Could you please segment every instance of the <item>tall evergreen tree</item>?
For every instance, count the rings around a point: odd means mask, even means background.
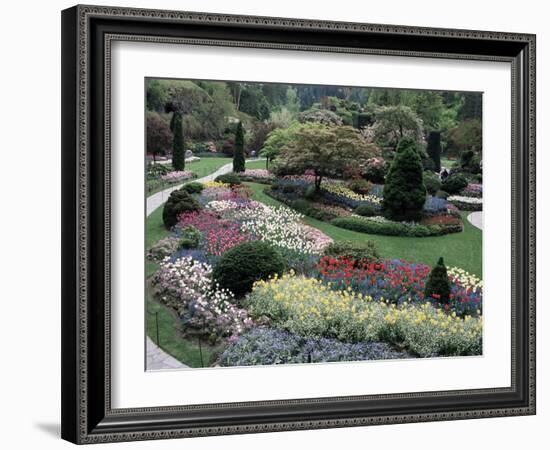
[[[174,137],[172,151],[173,149],[172,159],[172,163],[174,170],[181,171],[185,169],[185,151],[183,131],[182,121],[182,117],[180,112],[175,111],[173,119],[173,133]]]
[[[441,168],[441,163],[440,159],[441,155],[441,133],[438,131],[432,131],[428,133],[427,152],[430,157],[434,163],[435,167],[434,168],[435,171],[440,172]]]
[[[430,297],[436,299],[439,303],[447,304],[450,298],[451,288],[448,277],[447,270],[442,257],[440,257],[437,264],[433,268],[429,275],[425,290],[425,297],[428,298]]]
[[[241,173],[245,171],[244,141],[244,133],[241,121],[237,126],[235,137],[235,141],[233,161],[233,172],[237,173]]]
[[[384,187],[382,207],[384,215],[390,220],[403,221],[420,220],[422,210],[426,196],[426,190],[423,180],[423,169],[420,155],[417,150],[415,141],[409,138],[404,138],[398,143],[397,152],[386,178],[386,182]]]

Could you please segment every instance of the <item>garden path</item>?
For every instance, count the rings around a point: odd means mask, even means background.
[[[483,231],[483,215],[482,211],[476,211],[478,212],[473,212],[467,216],[468,221],[474,226],[479,229]]]
[[[175,190],[179,189],[184,183],[178,185],[172,186],[162,191],[160,191],[148,197],[147,198],[147,217],[155,210],[165,202],[166,202],[170,194]],[[217,176],[222,175],[228,173],[232,171],[232,163],[228,163],[218,169],[214,172],[201,178],[192,181],[200,182],[213,181]],[[262,159],[254,159],[249,161],[257,161]]]
[[[165,370],[186,368],[189,367],[174,358],[165,352],[159,347],[147,336],[146,350],[147,358],[146,370]]]

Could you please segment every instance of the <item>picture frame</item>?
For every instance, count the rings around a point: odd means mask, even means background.
[[[510,33],[245,16],[79,5],[62,11],[62,438],[78,444],[218,435],[510,416],[535,414],[535,41],[535,35]],[[111,373],[113,369],[111,354],[111,208],[110,185],[112,179],[110,150],[111,46],[116,40],[175,44],[183,42],[200,45],[396,56],[458,60],[501,61],[511,64],[512,134],[512,281],[511,386],[505,387],[448,391],[311,398],[157,407],[114,409],[111,402]]]

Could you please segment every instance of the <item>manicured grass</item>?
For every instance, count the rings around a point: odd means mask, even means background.
[[[389,258],[399,258],[434,265],[439,257],[443,256],[447,266],[457,266],[482,278],[482,232],[470,224],[467,219],[469,212],[462,212],[461,214],[464,224],[464,231],[443,236],[418,238],[386,236],[367,234],[339,228],[334,226],[329,223],[306,217],[305,222],[323,232],[335,240],[344,240],[361,241],[370,240],[376,243],[382,257]],[[264,194],[265,185],[254,183],[247,183],[254,192],[253,198],[266,204],[274,206],[283,205],[282,203]]]
[[[153,301],[151,293],[148,289],[147,294],[147,335],[166,352],[183,363],[191,367],[208,367],[215,359],[220,349],[209,345],[201,340],[200,347],[198,338],[192,339],[185,337],[181,335],[179,318],[170,309],[154,300]],[[158,337],[160,346],[157,341],[157,316],[158,318]]]
[[[265,160],[259,160],[255,161],[247,161],[246,164],[246,169],[265,169],[265,164],[266,164]]]

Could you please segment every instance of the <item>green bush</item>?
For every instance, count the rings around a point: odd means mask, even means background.
[[[316,198],[317,194],[316,190],[314,185],[309,185],[306,190],[304,194],[304,197],[309,200]]]
[[[204,185],[198,182],[191,182],[184,185],[179,190],[184,191],[190,194],[200,193],[204,188]]]
[[[362,217],[344,217],[334,219],[330,222],[335,226],[342,228],[364,233],[385,235],[392,236],[425,237],[444,234],[443,228],[438,225],[422,225],[388,221],[384,222],[377,221]]]
[[[276,274],[281,275],[286,268],[286,264],[280,253],[268,243],[261,241],[253,241],[243,243],[232,248],[223,254],[216,264],[213,270],[213,279],[223,288],[230,290],[239,298],[250,292],[255,281],[261,280],[265,280]]]
[[[447,270],[442,257],[440,257],[437,264],[432,269],[429,275],[425,290],[425,297],[428,298],[432,297],[441,303],[446,304],[448,303],[450,298],[451,288],[447,272]]]
[[[435,194],[436,197],[446,199],[448,198],[450,194],[447,192],[442,190],[438,190]]]
[[[396,155],[386,178],[386,182],[384,189],[382,206],[385,217],[392,220],[400,221],[407,220],[418,220],[421,216],[422,210],[426,197],[426,189],[423,182],[423,171],[421,159],[416,147],[416,143],[411,139],[405,138],[400,141],[398,146]]]
[[[368,193],[372,188],[372,183],[366,180],[362,179],[352,179],[346,183],[348,188],[355,192],[359,194],[368,194]]]
[[[178,243],[178,247],[186,249],[198,247],[201,236],[200,231],[195,227],[191,225],[188,225],[181,229],[181,234],[180,239]]]
[[[425,171],[424,174],[424,184],[428,193],[433,196],[438,191],[441,189],[441,182],[438,175],[434,172],[429,171]]]
[[[372,206],[368,204],[362,204],[358,206],[357,206],[354,211],[357,215],[368,217],[373,216],[375,216],[377,213],[373,206]]]
[[[235,174],[231,173],[227,173],[229,174],[222,174],[215,178],[215,181],[228,184],[233,186],[234,185],[240,185],[242,182],[239,176]]]
[[[370,241],[354,242],[356,241],[336,241],[327,246],[324,251],[324,255],[336,258],[341,257],[345,257],[350,258],[356,261],[367,260],[376,260],[380,258],[380,255],[374,242]]]
[[[163,217],[163,222],[166,228],[170,229],[177,223],[179,215],[185,212],[192,212],[201,209],[200,205],[187,191],[177,190],[171,193],[167,201],[164,205],[162,217]]]
[[[451,194],[457,194],[468,185],[468,180],[463,174],[459,173],[454,173],[447,177],[441,184],[441,189]]]

